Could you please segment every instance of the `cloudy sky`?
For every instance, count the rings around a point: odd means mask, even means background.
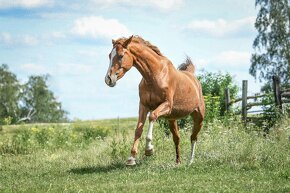
[[[71,119],[77,118],[84,119],[95,119],[138,116],[138,87],[141,77],[136,69],[129,71],[124,78],[120,80],[114,88],[108,87],[104,82],[104,76],[107,70],[109,63],[108,55],[112,48],[111,39],[133,34],[141,36],[160,48],[161,52],[166,56],[177,66],[184,61],[186,55],[190,56],[196,65],[199,71],[203,69],[213,72],[228,72],[235,76],[236,81],[239,85],[243,79],[249,80],[250,91],[255,92],[259,90],[259,84],[248,73],[253,40],[257,33],[254,28],[254,23],[257,11],[252,0],[140,0],[89,0],[85,1],[75,0],[0,0],[0,63],[8,64],[10,70],[17,74],[18,79],[22,82],[26,82],[28,75],[50,74],[49,87],[55,94],[58,100],[62,102],[64,109],[68,111]]]

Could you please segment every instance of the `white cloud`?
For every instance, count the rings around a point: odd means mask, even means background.
[[[236,84],[241,87],[242,83],[242,80],[248,80],[248,84],[251,85],[248,89],[249,89],[249,93],[255,93],[259,92],[262,85],[262,84],[257,82],[248,72],[248,70],[250,66],[250,60],[251,54],[250,52],[242,51],[241,51],[230,50],[219,53],[211,58],[202,59],[198,59],[194,62],[198,70],[202,70],[203,69],[207,71],[214,72],[220,71],[224,73],[225,72],[227,72],[231,74],[234,78]]]
[[[38,14],[40,15],[39,16],[44,19],[60,19],[58,20],[64,19],[69,17],[69,13],[67,12],[60,12],[62,13],[56,12],[42,12]]]
[[[152,7],[155,7],[156,6],[161,9],[165,10],[169,10],[173,9],[178,8],[182,5],[183,5],[184,1],[182,0],[160,0],[158,1],[154,0],[151,0],[147,1],[147,4]]]
[[[240,35],[243,36],[251,33],[254,31],[254,27],[255,17],[249,17],[245,18],[231,21],[227,21],[223,19],[219,19],[215,21],[207,20],[195,20],[191,22],[186,26],[185,25],[184,29],[195,35],[201,36],[220,37],[224,37],[236,35]]]
[[[198,70],[205,69],[209,69],[222,70],[226,70],[240,71],[241,69],[246,70],[249,68],[250,63],[251,53],[249,52],[244,52],[232,50],[230,50],[219,53],[211,58],[203,59],[204,58],[198,59],[195,61]]]
[[[38,40],[37,38],[29,35],[25,35],[20,38],[22,39],[19,39],[19,42],[25,45],[32,46],[37,45],[39,41]]]
[[[246,64],[249,65],[250,61],[251,54],[248,52],[240,52],[231,50],[229,51],[221,52],[215,59],[217,63],[223,64],[228,66],[229,65],[238,67],[242,66]]]
[[[49,38],[53,38],[58,39],[66,38],[66,34],[63,32],[57,31],[53,31],[55,32],[51,32],[48,36]]]
[[[20,35],[16,36],[16,37],[7,32],[4,32],[0,33],[0,42],[1,42],[7,45],[15,45],[30,46],[34,46],[38,44],[39,42],[38,38],[30,35]]]
[[[86,57],[91,57],[96,58],[100,56],[100,55],[97,51],[93,50],[79,50],[78,53],[79,54]]]
[[[110,39],[111,38],[115,38],[125,36],[127,36],[131,34],[130,32],[125,25],[121,24],[118,20],[114,19],[104,19],[103,17],[99,16],[92,16],[88,17],[83,17],[76,20],[75,21],[71,31],[72,34],[82,37],[98,39],[96,38],[106,38]]]
[[[93,73],[94,69],[94,66],[86,64],[67,63],[59,63],[61,64],[57,64],[53,72],[53,73],[57,74],[72,75],[80,75],[89,74]]]
[[[20,69],[28,74],[49,74],[54,76],[63,75],[81,75],[92,74],[94,71],[94,66],[86,64],[66,63],[61,63],[53,65],[50,65],[54,67],[48,67],[48,65],[45,65],[33,63],[28,63],[20,65]]]
[[[97,5],[106,6],[119,5],[137,7],[148,7],[157,9],[167,11],[179,8],[184,4],[184,0],[145,0],[147,1],[141,0],[134,0],[136,1],[128,0],[92,0],[90,1]]]
[[[23,64],[20,66],[21,70],[22,70],[30,74],[45,74],[50,73],[50,71],[46,66],[40,65],[39,64],[27,63],[28,64]]]
[[[136,1],[128,0],[90,0],[79,3],[81,2],[74,0],[17,0],[0,0],[0,9],[13,8],[24,8],[28,9],[49,6],[58,6],[67,8],[78,9],[82,8],[91,9],[96,7],[111,7],[116,5],[119,6],[142,7],[148,7],[161,10],[167,11],[179,8],[184,4],[184,0],[145,0],[147,1],[141,0],[134,0]],[[50,17],[55,15],[49,13],[44,15]]]
[[[11,34],[6,32],[2,32],[0,35],[0,42],[3,42],[5,44],[11,44],[13,41]]]
[[[46,6],[50,6],[54,4],[54,0],[0,0],[0,9],[19,7],[28,8],[33,8]]]

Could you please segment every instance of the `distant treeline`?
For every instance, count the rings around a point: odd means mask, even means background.
[[[27,82],[23,84],[20,83],[15,74],[11,72],[6,64],[2,64],[0,67],[0,124],[14,124],[24,122],[62,122],[67,121],[67,112],[62,109],[61,103],[57,101],[52,91],[48,89],[47,81],[49,77],[48,75],[29,76]]]

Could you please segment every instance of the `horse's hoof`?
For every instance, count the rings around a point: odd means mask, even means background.
[[[145,151],[145,155],[148,156],[152,156],[154,152],[154,151],[153,147],[152,149],[146,149]]]
[[[126,163],[126,166],[132,166],[136,165],[136,159],[133,157],[129,157]]]

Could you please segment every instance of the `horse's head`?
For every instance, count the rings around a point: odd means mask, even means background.
[[[128,48],[129,43],[132,41],[133,36],[129,37],[126,41],[122,43],[117,41],[112,40],[113,48],[110,54],[109,53],[110,64],[107,73],[105,77],[105,81],[108,86],[113,87],[116,85],[117,80],[121,79],[125,74],[133,65],[133,57]]]

